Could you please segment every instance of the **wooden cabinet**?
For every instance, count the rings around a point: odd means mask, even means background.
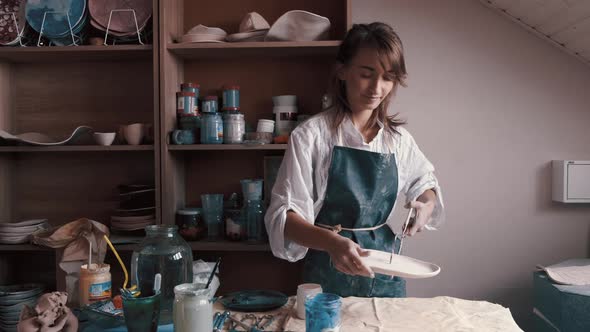
[[[0,220],[17,220],[35,217],[47,217],[55,224],[61,224],[83,216],[101,221],[107,220],[116,204],[115,186],[121,183],[151,180],[156,184],[158,223],[173,224],[176,210],[186,206],[200,206],[200,194],[241,192],[239,180],[246,178],[263,178],[263,156],[282,154],[287,145],[265,145],[257,148],[235,145],[169,145],[169,132],[176,128],[176,94],[182,82],[198,82],[201,86],[201,95],[220,94],[223,84],[239,84],[241,108],[248,125],[255,127],[259,118],[272,118],[272,95],[296,94],[300,114],[316,114],[319,110],[339,43],[350,25],[350,0],[305,0],[287,1],[265,0],[220,0],[212,2],[185,0],[154,0],[154,45],[138,46],[107,46],[0,48],[0,128],[13,132],[40,131],[55,135],[64,134],[79,124],[89,125],[98,130],[114,130],[120,124],[135,122],[153,122],[156,133],[154,146],[116,146],[110,147],[82,146],[42,148],[32,147],[0,147]],[[267,244],[249,245],[244,242],[191,242],[195,258],[210,259],[221,256],[221,292],[250,288],[268,288],[294,293],[300,279],[301,263],[293,264],[273,257]],[[222,28],[229,33],[237,33],[240,22],[246,13],[256,11],[271,24],[284,13],[296,9],[306,10],[329,18],[331,22],[330,40],[313,42],[263,42],[182,44],[175,41],[196,24]],[[31,250],[32,246],[0,246],[2,262],[10,265],[17,250]],[[18,274],[1,272],[0,283],[22,281]]]

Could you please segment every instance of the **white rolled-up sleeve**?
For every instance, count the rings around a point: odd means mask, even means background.
[[[435,168],[419,148],[414,139],[406,131],[407,139],[405,146],[406,151],[404,151],[405,159],[405,166],[407,170],[407,177],[403,191],[406,197],[406,204],[415,200],[427,190],[432,189],[436,195],[436,204],[429,222],[425,227],[430,230],[436,230],[445,220],[444,206],[442,192],[437,179],[434,174]]]
[[[300,215],[307,221],[313,224],[314,220],[313,181],[313,168],[312,164],[313,142],[312,136],[296,129],[292,133],[272,191],[270,204],[265,216],[265,223],[272,252],[277,257],[293,262],[301,259],[306,255],[308,248],[291,241],[285,239],[284,232],[286,221],[287,211],[292,210]]]

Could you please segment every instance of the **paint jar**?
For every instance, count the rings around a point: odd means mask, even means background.
[[[224,131],[223,140],[225,144],[240,144],[243,142],[243,138],[245,131],[245,124],[244,115],[237,111],[230,111],[223,115],[223,129]]]
[[[174,288],[175,297],[173,311],[174,331],[179,332],[208,331],[213,331],[213,305],[210,300],[210,289],[204,289],[202,284],[185,283],[178,285]]]
[[[79,284],[79,302],[81,306],[111,298],[111,283],[110,264],[90,264],[89,268],[87,263],[81,266]]]
[[[223,96],[223,111],[235,111],[240,109],[240,87],[236,85],[232,86],[228,86],[224,87]]]
[[[198,115],[197,109],[195,103],[195,94],[192,92],[182,91],[176,93],[177,101],[177,117],[186,116],[194,116]]]
[[[274,133],[275,120],[260,119],[258,121],[257,128],[256,132],[263,132]]]
[[[182,83],[181,86],[181,91],[190,92],[194,93],[194,97],[193,100],[196,112],[198,113],[198,105],[200,89],[200,85],[196,83],[193,83],[189,82],[187,83]]]
[[[206,96],[203,101],[202,104],[202,112],[213,113],[218,112],[218,100],[217,96]]]
[[[341,297],[337,295],[329,293],[318,293],[320,294],[308,296],[305,302],[305,309],[306,331],[307,332],[338,331],[340,329],[341,321]]]
[[[223,121],[222,116],[218,113],[203,113],[201,120],[201,144],[219,144],[223,143]]]

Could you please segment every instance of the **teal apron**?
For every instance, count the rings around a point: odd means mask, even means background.
[[[342,230],[340,235],[346,237],[359,244],[361,248],[392,252],[392,247],[396,245],[396,253],[399,249],[399,240],[385,223],[392,210],[397,197],[398,175],[394,154],[385,154],[338,146],[334,146],[324,203],[315,221],[316,225],[330,226],[334,229],[346,228],[355,230]],[[405,280],[375,273],[375,278],[349,275],[336,270],[331,263],[330,257],[326,252],[310,249],[307,254],[304,265],[304,282],[320,284],[324,292],[334,293],[344,297],[350,296],[365,297],[405,297]],[[382,226],[371,230],[361,230],[374,227]]]

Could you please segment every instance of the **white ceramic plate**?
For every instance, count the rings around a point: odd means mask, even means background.
[[[0,142],[3,140],[14,143],[23,143],[32,145],[47,146],[62,145],[74,142],[81,136],[85,135],[91,132],[92,128],[85,126],[78,126],[74,131],[69,137],[64,140],[59,141],[46,135],[39,133],[25,133],[17,135],[13,135],[0,129]]]
[[[33,226],[38,225],[44,223],[42,222],[47,222],[47,219],[35,219],[31,220],[28,220],[20,222],[14,223],[0,223],[0,228],[5,227],[14,227]]]
[[[436,276],[440,271],[440,267],[432,263],[422,261],[409,257],[401,255],[394,255],[390,264],[391,253],[387,252],[369,249],[370,255],[367,257],[361,257],[366,264],[376,273],[407,278],[426,278]]]

